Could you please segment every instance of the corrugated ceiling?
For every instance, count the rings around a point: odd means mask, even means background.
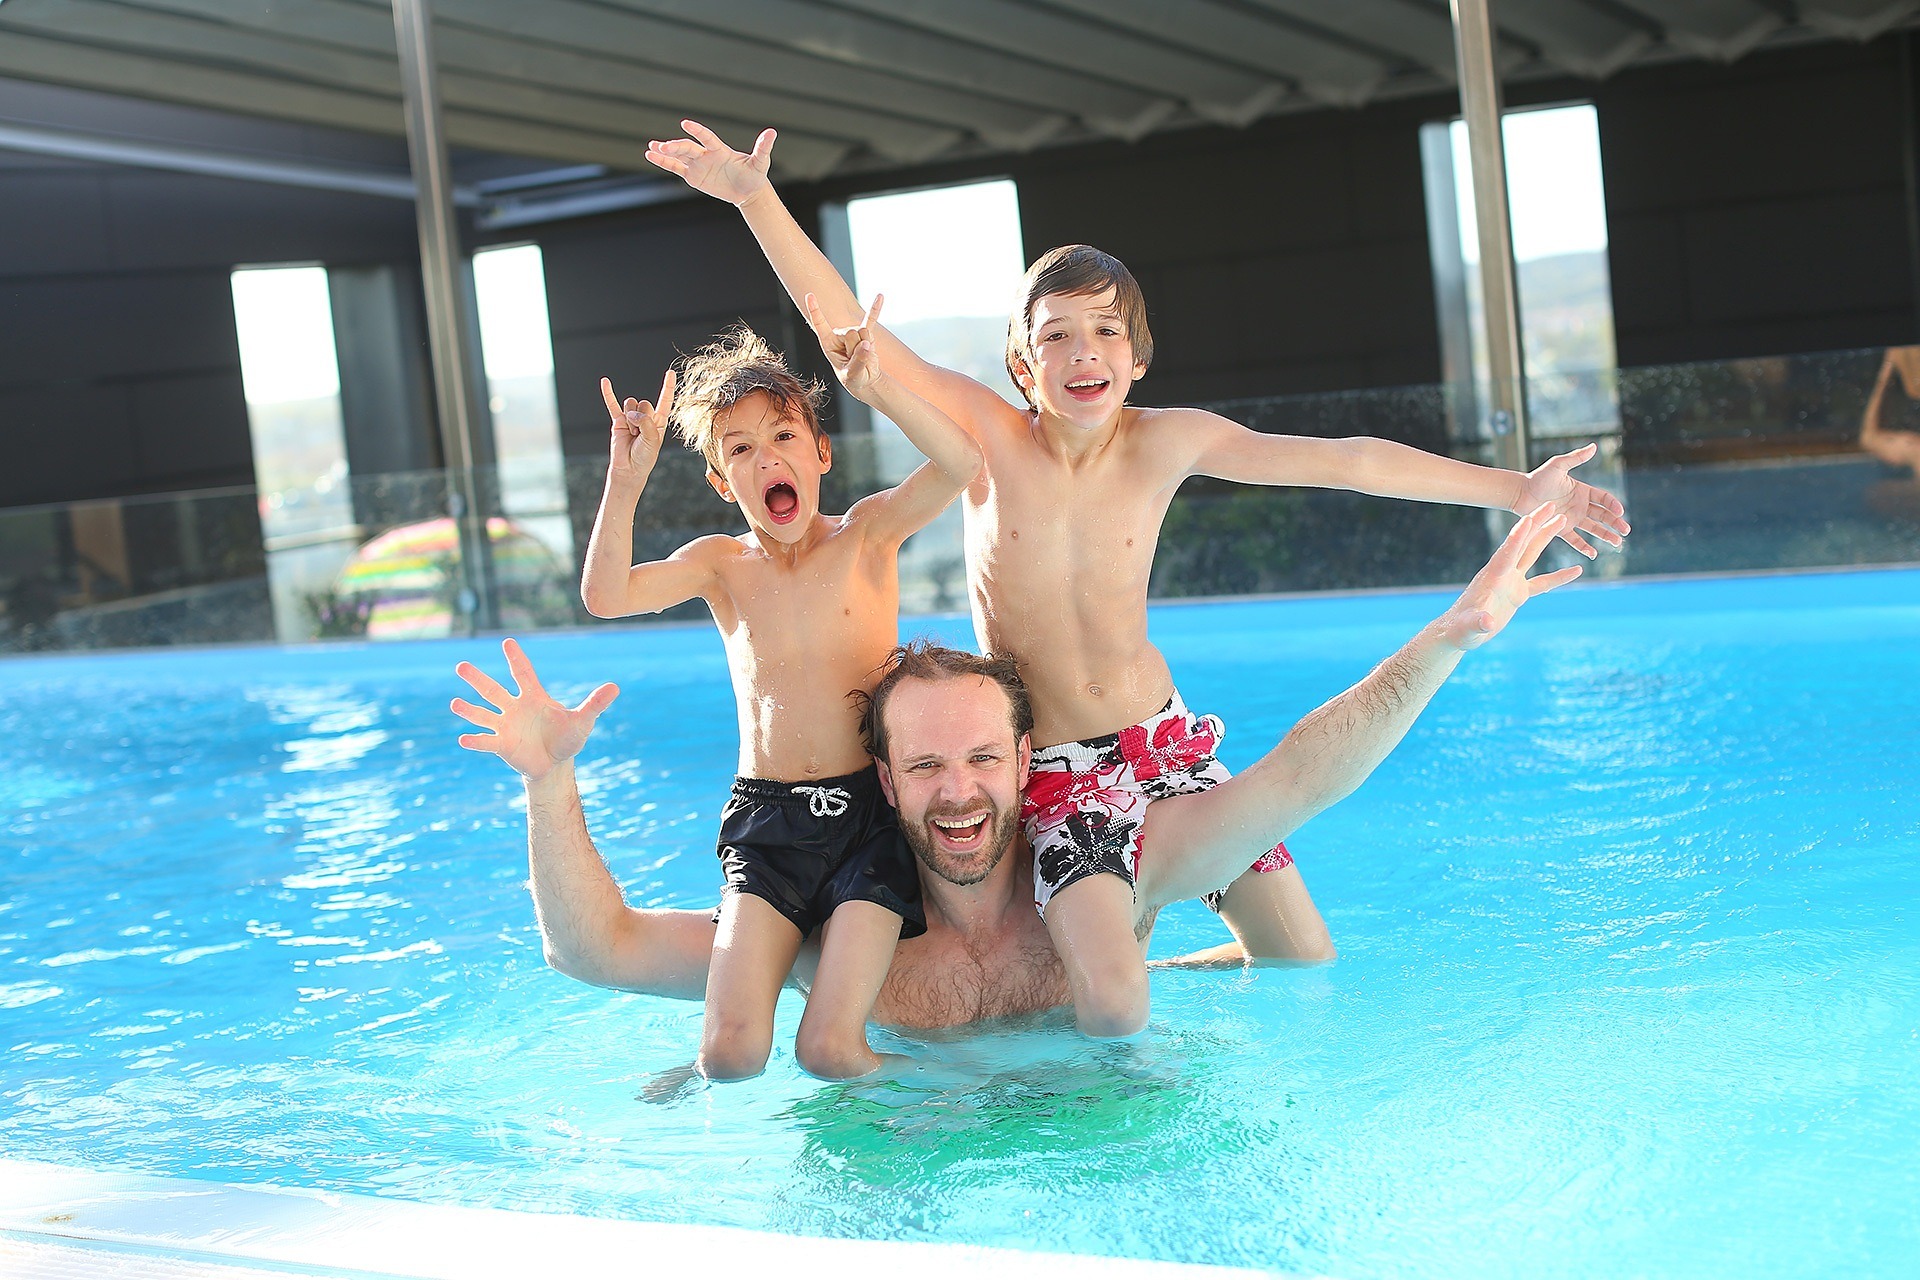
[[[639,171],[648,139],[679,135],[678,118],[692,113],[741,143],[768,123],[782,130],[777,160],[788,177],[808,178],[1091,139],[1127,139],[1198,123],[1242,125],[1275,113],[1433,91],[1453,82],[1453,42],[1443,0],[433,0],[448,135],[458,146]],[[398,136],[403,130],[391,8],[379,0],[0,0],[0,76]],[[1766,43],[1822,38],[1866,39],[1915,18],[1918,0],[1493,0],[1506,74],[1604,77],[1634,63],[1683,57],[1733,60]]]

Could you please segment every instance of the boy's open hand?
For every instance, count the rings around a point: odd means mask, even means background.
[[[611,420],[610,475],[643,478],[650,473],[660,453],[669,419],[676,383],[676,373],[670,368],[664,376],[658,407],[645,401],[628,398],[623,405],[617,400],[609,379],[602,377],[601,386]]]
[[[1617,549],[1630,529],[1621,502],[1611,493],[1570,477],[1570,469],[1591,460],[1598,448],[1593,443],[1551,459],[1528,474],[1513,510],[1520,515],[1547,506],[1549,514],[1567,517],[1559,536],[1577,551],[1593,560],[1598,552],[1581,533],[1590,534]]]
[[[760,133],[750,153],[741,153],[727,146],[713,131],[693,120],[681,120],[690,137],[665,142],[650,140],[646,158],[652,163],[682,177],[694,189],[737,206],[770,186],[768,174],[776,130],[769,128]]]
[[[809,293],[805,297],[807,318],[838,378],[851,394],[864,401],[881,374],[873,332],[885,298],[877,293],[858,326],[835,328],[828,323],[820,308],[816,295]]]
[[[1438,622],[1447,641],[1463,650],[1475,648],[1499,632],[1526,600],[1552,590],[1580,576],[1583,567],[1578,565],[1529,579],[1526,575],[1554,536],[1565,536],[1567,518],[1542,505],[1519,521],[1484,568],[1474,578],[1457,601]]]
[[[546,693],[518,642],[508,637],[502,645],[510,671],[520,691],[516,696],[468,661],[456,665],[456,673],[493,707],[480,707],[456,697],[449,706],[455,714],[491,733],[461,735],[457,742],[466,749],[494,753],[531,782],[543,778],[557,766],[573,758],[584,745],[597,718],[619,694],[612,683],[600,685],[578,706],[569,710]]]

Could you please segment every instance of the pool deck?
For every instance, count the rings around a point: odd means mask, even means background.
[[[1240,1269],[930,1243],[867,1241],[790,1236],[742,1229],[529,1213],[419,1203],[308,1189],[218,1183],[140,1174],[94,1171],[32,1161],[0,1160],[0,1273],[13,1280],[112,1277],[116,1280],[173,1280],[190,1276],[221,1280],[293,1276],[414,1278],[418,1280],[515,1280],[546,1275],[732,1276],[911,1275],[916,1280],[968,1280],[985,1274],[1003,1280],[1216,1280],[1273,1274]]]

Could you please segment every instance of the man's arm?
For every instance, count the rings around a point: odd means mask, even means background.
[[[698,540],[663,560],[638,565],[632,564],[632,532],[637,505],[663,445],[675,387],[675,373],[669,369],[662,383],[659,406],[630,398],[621,406],[608,379],[601,379],[602,394],[610,413],[611,447],[608,474],[586,554],[581,587],[582,603],[595,617],[610,618],[660,611],[706,593],[714,574]]]
[[[1545,505],[1551,514],[1568,517],[1561,538],[1590,559],[1598,554],[1583,533],[1618,548],[1629,530],[1622,505],[1612,493],[1572,478],[1569,470],[1592,459],[1598,447],[1592,445],[1552,458],[1529,474],[1483,466],[1428,453],[1397,442],[1367,437],[1324,439],[1260,433],[1199,409],[1178,411],[1183,429],[1198,449],[1188,472],[1249,484],[1342,488],[1378,496],[1510,510],[1523,515]]]
[[[643,910],[630,908],[588,835],[571,760],[585,744],[594,722],[619,693],[613,684],[602,685],[576,708],[566,708],[547,695],[517,641],[506,639],[502,647],[520,692],[512,693],[470,663],[460,663],[455,670],[491,707],[453,699],[452,711],[488,732],[460,736],[461,747],[498,755],[525,779],[528,805],[530,880],[547,963],[565,974],[596,985],[684,999],[703,999],[715,926],[705,911]]]
[[[848,514],[885,543],[896,546],[928,523],[977,477],[984,463],[980,444],[949,417],[882,368],[875,341],[883,298],[877,295],[858,326],[837,329],[828,324],[813,293],[804,299],[807,317],[837,377],[850,393],[890,418],[929,460],[898,485],[857,502]]]
[[[527,779],[530,882],[547,964],[566,975],[597,986],[691,1000],[703,999],[716,927],[709,910],[645,910],[630,907],[590,838],[570,760],[541,779]]]
[[[1313,816],[1353,792],[1391,752],[1465,653],[1499,632],[1526,600],[1577,578],[1579,565],[1530,579],[1525,574],[1566,521],[1542,508],[1523,518],[1451,608],[1358,683],[1303,718],[1272,751],[1241,774],[1206,793],[1159,800],[1148,809],[1138,892],[1144,908],[1201,895],[1228,884],[1255,860]]]
[[[750,153],[735,152],[710,130],[693,120],[681,121],[689,137],[666,142],[650,141],[647,160],[683,178],[694,189],[737,206],[791,299],[805,313],[805,297],[814,294],[829,325],[848,327],[858,325],[864,313],[853,290],[787,210],[767,177],[776,131],[763,130]],[[1013,411],[997,393],[964,375],[927,362],[883,327],[876,330],[879,352],[888,369],[920,395],[973,431],[981,413]]]

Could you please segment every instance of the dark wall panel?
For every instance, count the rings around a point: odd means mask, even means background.
[[[1646,365],[1908,342],[1916,338],[1906,179],[1902,42],[1913,37],[1901,33],[1865,45],[1833,44],[1756,55],[1730,67],[1678,65],[1626,73],[1596,90],[1609,213],[1618,348],[1622,365]]]
[[[598,385],[601,376],[611,377],[620,395],[653,400],[668,364],[735,322],[745,321],[775,345],[809,360],[813,354],[792,344],[792,326],[780,287],[734,209],[713,201],[689,201],[587,223],[543,228],[539,240],[543,254],[564,451],[570,456],[603,456],[607,448],[607,415]]]
[[[253,468],[228,275],[236,265],[267,262],[396,263],[410,272],[417,253],[411,207],[403,202],[193,176],[79,165],[14,156],[4,173],[0,213],[0,443],[33,464],[0,469],[0,507],[253,483]]]
[[[1012,167],[1020,189],[1023,231],[1030,257],[1061,242],[1090,242],[1123,258],[1143,284],[1156,343],[1155,366],[1134,397],[1142,403],[1171,403],[1434,380],[1440,371],[1417,139],[1418,125],[1438,111],[1415,104],[1396,104],[1358,112],[1329,112],[1268,122],[1246,130],[1209,129],[1139,144],[1028,158]]]

